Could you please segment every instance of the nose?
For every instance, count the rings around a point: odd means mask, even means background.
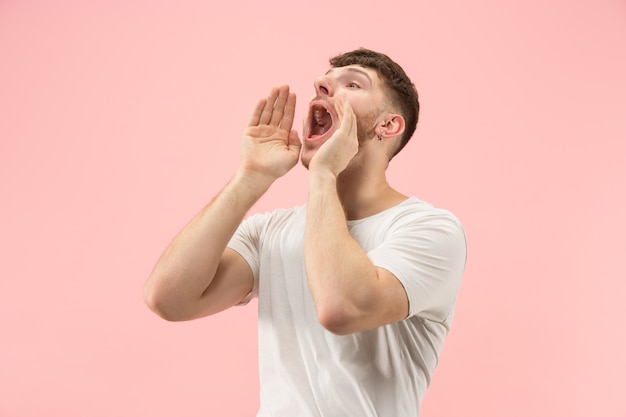
[[[314,85],[316,92],[318,96],[325,96],[332,97],[334,94],[334,84],[332,79],[326,75],[325,75],[315,80]]]

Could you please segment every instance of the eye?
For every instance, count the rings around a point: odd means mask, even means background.
[[[351,88],[358,88],[356,89],[360,88],[359,84],[355,83],[356,82],[352,82],[348,84],[348,87]]]

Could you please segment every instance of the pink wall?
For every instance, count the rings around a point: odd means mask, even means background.
[[[624,376],[626,372],[626,266],[626,2],[619,0],[345,1],[321,0],[302,7],[296,1],[242,2],[117,0],[104,2],[3,0],[0,4],[0,362],[0,416],[253,416],[258,405],[257,390],[255,304],[197,322],[174,324],[161,321],[144,307],[140,290],[157,257],[176,231],[224,185],[237,165],[239,136],[255,102],[275,84],[289,83],[300,98],[299,119],[312,92],[312,79],[327,70],[327,57],[360,46],[383,50],[403,65],[419,87],[423,109],[416,138],[390,167],[389,178],[399,189],[454,211],[465,225],[469,243],[469,260],[453,329],[422,410],[425,417],[508,416],[625,417]],[[299,166],[256,205],[257,210],[302,203],[305,199],[306,171]]]

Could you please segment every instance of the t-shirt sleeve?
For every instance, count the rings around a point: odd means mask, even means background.
[[[392,273],[403,285],[409,301],[409,316],[419,316],[430,320],[444,322],[454,310],[455,304],[466,262],[466,247],[465,234],[459,221],[451,214],[439,214],[413,220],[393,230],[383,244],[368,252],[368,256],[375,266],[383,268]]]
[[[246,260],[252,271],[254,278],[254,284],[252,290],[240,301],[239,306],[246,305],[253,298],[258,297],[259,269],[259,248],[261,231],[264,223],[264,216],[260,214],[255,214],[242,222],[227,245],[228,248],[232,249],[241,255]]]

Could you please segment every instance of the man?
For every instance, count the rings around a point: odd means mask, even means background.
[[[450,213],[396,191],[386,182],[385,171],[391,158],[402,149],[415,130],[419,111],[417,91],[402,69],[387,56],[364,48],[330,59],[331,69],[314,83],[316,96],[310,103],[302,140],[292,128],[296,98],[286,85],[275,89],[257,104],[243,136],[240,167],[224,190],[181,231],[159,260],[145,287],[145,300],[152,310],[167,320],[188,320],[210,315],[258,297],[261,406],[257,417],[291,417],[300,416],[391,417],[416,416],[452,319],[466,256],[464,233],[457,219]],[[308,171],[309,193],[307,205],[243,218],[275,180],[288,172],[300,159]]]

